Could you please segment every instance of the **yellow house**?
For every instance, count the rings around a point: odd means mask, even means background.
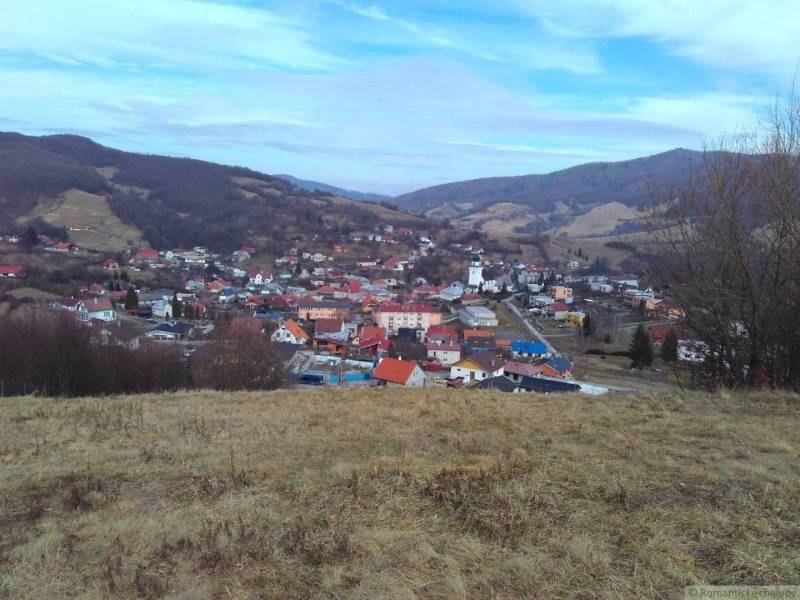
[[[552,286],[551,290],[554,300],[558,301],[562,301],[573,296],[573,291],[571,287],[561,286]]]
[[[565,321],[576,326],[580,326],[583,324],[585,317],[585,313],[578,311],[568,312],[565,317]]]

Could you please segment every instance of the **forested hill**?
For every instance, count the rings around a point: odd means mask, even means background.
[[[221,251],[234,249],[246,241],[256,239],[278,246],[290,238],[322,232],[339,232],[375,226],[380,223],[421,223],[416,217],[382,207],[361,204],[325,193],[302,190],[283,179],[240,167],[225,166],[199,160],[124,152],[103,146],[83,137],[71,135],[34,137],[13,133],[0,133],[0,231],[12,230],[32,217],[42,215],[58,205],[67,191],[78,190],[101,197],[123,222],[140,230],[148,242],[157,248],[205,245]]]
[[[521,205],[543,213],[555,210],[559,202],[580,213],[583,207],[596,206],[611,202],[618,202],[628,206],[637,207],[652,201],[654,190],[664,190],[681,183],[698,170],[703,161],[703,153],[680,148],[652,156],[617,162],[590,163],[547,174],[486,178],[457,182],[430,187],[396,197],[394,203],[411,211],[422,212],[451,205],[471,205],[468,209],[484,208],[500,202]]]

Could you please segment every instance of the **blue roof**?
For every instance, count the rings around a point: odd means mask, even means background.
[[[526,354],[534,354],[543,355],[547,354],[547,348],[545,344],[541,342],[520,341],[516,341],[511,343],[511,351]]]
[[[564,372],[572,367],[571,363],[566,359],[560,356],[556,356],[548,360],[545,364],[549,366],[555,370],[559,372]]]

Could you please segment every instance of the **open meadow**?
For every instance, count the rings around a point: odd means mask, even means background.
[[[59,400],[28,397],[0,400],[0,597],[27,598],[101,597],[256,598],[316,597],[678,598],[689,584],[798,584],[800,532],[800,406],[795,395],[757,394],[750,397],[689,395],[593,398],[434,391],[326,391],[228,394],[205,392],[130,397]]]

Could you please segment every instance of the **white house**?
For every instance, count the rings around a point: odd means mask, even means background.
[[[254,285],[260,286],[273,281],[273,273],[261,270],[249,274],[249,284]]]
[[[289,343],[297,345],[304,345],[310,340],[310,336],[292,319],[288,319],[272,334],[271,339],[274,342]]]
[[[77,310],[85,320],[97,319],[103,321],[112,321],[116,320],[116,314],[113,306],[111,302],[108,298],[94,298],[84,300]]]
[[[466,382],[473,381],[479,381],[488,377],[492,377],[502,375],[505,365],[505,361],[496,357],[493,353],[488,351],[484,352],[476,352],[452,365],[450,371],[450,379],[462,379]]]
[[[399,386],[410,387],[424,387],[425,383],[425,373],[415,362],[387,357],[381,360],[378,366],[373,373],[373,377],[381,384],[391,387]]]
[[[461,357],[461,349],[459,344],[457,343],[442,344],[430,342],[426,344],[427,356],[429,359],[436,360],[444,366],[450,366],[459,361]]]

